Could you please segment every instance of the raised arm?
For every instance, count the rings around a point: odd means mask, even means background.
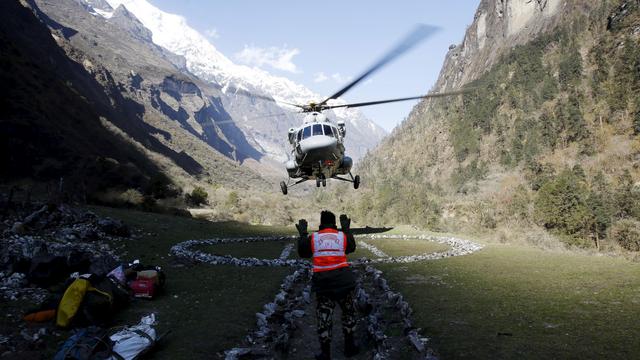
[[[300,219],[296,227],[298,231],[299,235],[297,246],[298,253],[299,257],[304,258],[312,258],[311,244],[311,240],[307,230],[308,225],[306,219]]]
[[[350,224],[351,220],[345,214],[341,214],[340,217],[341,230],[345,235],[347,239],[347,245],[346,252],[347,254],[352,253],[356,250],[356,244],[355,239],[353,235],[350,231]]]

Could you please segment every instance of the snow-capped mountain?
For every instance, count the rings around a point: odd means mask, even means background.
[[[226,107],[245,134],[267,153],[277,160],[282,160],[290,147],[286,142],[286,128],[300,125],[300,118],[292,115],[294,109],[280,102],[286,102],[302,104],[323,98],[309,89],[286,78],[273,75],[261,69],[235,64],[215,48],[207,38],[188,25],[185,19],[181,16],[164,12],[145,0],[84,0],[101,16],[108,17],[120,6],[124,6],[140,20],[152,33],[153,42],[186,59],[186,64],[189,71],[203,80],[217,84],[229,98],[222,100]],[[349,155],[357,159],[378,143],[386,134],[384,130],[368,119],[358,109],[335,109],[336,120],[344,120],[348,125],[347,149]],[[256,108],[257,99],[247,99],[247,95],[235,96],[236,92],[243,90],[251,94],[266,94],[280,103],[278,108],[262,104]],[[289,112],[289,116],[266,118],[260,116],[270,113]],[[345,103],[339,99],[335,103]]]

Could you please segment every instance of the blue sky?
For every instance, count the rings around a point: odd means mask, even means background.
[[[317,2],[287,0],[275,1],[243,0],[216,1],[194,0],[148,0],[163,10],[184,16],[191,26],[206,34],[219,50],[235,62],[260,67],[277,75],[285,76],[310,88],[315,92],[328,96],[335,92],[351,77],[358,76],[418,23],[440,27],[440,31],[407,54],[376,73],[371,80],[359,85],[343,96],[349,103],[426,94],[436,80],[449,45],[461,43],[467,26],[471,24],[479,0],[438,1],[434,0],[397,0],[393,1],[329,0]],[[361,108],[367,116],[389,131],[404,119],[417,101]]]

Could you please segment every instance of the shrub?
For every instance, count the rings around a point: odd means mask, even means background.
[[[207,202],[208,194],[204,188],[198,186],[193,189],[191,193],[186,195],[186,200],[189,204],[197,206],[199,205],[206,204]]]
[[[567,88],[570,84],[574,83],[579,80],[582,74],[582,59],[577,47],[573,46],[566,50],[561,61],[559,65],[559,80],[563,88]]]
[[[640,218],[640,190],[635,186],[633,178],[629,170],[626,168],[618,179],[618,186],[616,187],[615,200],[615,204],[617,211],[617,216],[619,219],[631,217]]]
[[[558,88],[556,79],[552,76],[549,75],[544,78],[541,89],[541,94],[540,95],[543,101],[547,101],[551,100],[555,98],[558,92]]]
[[[228,195],[226,202],[226,206],[230,208],[237,208],[240,204],[240,199],[238,193],[235,191],[231,191]]]
[[[586,230],[591,221],[591,213],[587,203],[588,191],[583,180],[572,171],[567,168],[557,177],[553,180],[546,183],[540,188],[535,203],[535,209],[536,217],[546,228],[555,230],[562,234],[569,235],[580,235]]]
[[[515,190],[511,199],[507,206],[510,215],[518,219],[525,220],[529,220],[530,216],[530,209],[531,199],[528,191],[523,185],[519,185]]]
[[[624,219],[617,222],[612,226],[610,234],[611,239],[615,241],[622,247],[628,250],[633,251],[640,251],[640,222],[635,220],[629,219]]]
[[[172,197],[176,197],[181,195],[181,189],[177,187],[173,184],[169,178],[162,174],[157,174],[150,179],[148,187],[147,192],[157,199],[163,199]]]
[[[633,126],[634,134],[636,135],[640,135],[640,96],[637,96],[635,100],[635,109],[633,119]]]
[[[120,194],[119,199],[123,202],[127,204],[136,206],[142,204],[144,200],[144,197],[141,192],[135,189],[129,189]]]

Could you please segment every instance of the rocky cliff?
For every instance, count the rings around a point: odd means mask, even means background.
[[[472,23],[468,28],[461,44],[451,45],[446,57],[439,77],[433,90],[440,91],[456,89],[463,85],[477,78],[491,68],[505,51],[517,45],[529,42],[539,34],[549,30],[558,24],[566,14],[566,10],[572,8],[563,0],[482,0],[476,12]]]

